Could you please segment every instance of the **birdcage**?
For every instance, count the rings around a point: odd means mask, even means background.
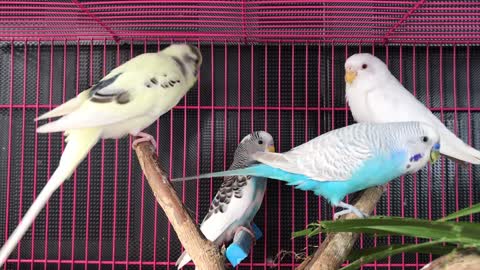
[[[251,131],[266,130],[273,135],[278,151],[285,151],[325,132],[354,122],[345,101],[344,60],[356,52],[370,52],[385,61],[394,75],[422,102],[464,141],[478,148],[480,143],[480,92],[480,5],[477,1],[386,0],[352,1],[183,0],[131,0],[109,1],[73,0],[39,1],[0,1],[0,224],[0,237],[5,241],[58,164],[64,144],[62,134],[37,134],[34,118],[64,102],[95,83],[116,66],[143,52],[154,52],[176,42],[186,42],[198,46],[204,56],[198,83],[176,107],[147,129],[157,139],[160,162],[173,178],[227,169],[239,140]],[[7,261],[6,269],[173,269],[182,247],[166,217],[156,203],[130,145],[130,138],[99,142],[66,183],[55,194]],[[311,255],[324,237],[291,239],[291,232],[303,229],[311,222],[332,219],[334,209],[326,202],[312,193],[296,190],[281,183],[269,182],[263,204],[254,221],[264,233],[238,269],[294,269],[300,262],[298,255]],[[443,158],[439,163],[390,183],[374,214],[435,219],[480,201],[478,182],[480,172],[478,166],[461,166]],[[196,221],[201,221],[221,181],[213,179],[176,184],[177,192]],[[365,265],[362,269],[418,269],[430,261],[433,255],[403,254]],[[362,237],[356,244],[357,248],[420,241],[410,237]]]

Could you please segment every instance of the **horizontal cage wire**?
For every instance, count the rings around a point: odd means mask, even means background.
[[[231,164],[236,145],[247,133],[264,129],[273,135],[278,152],[286,151],[325,132],[354,123],[345,99],[344,62],[347,57],[358,52],[370,52],[385,61],[396,78],[463,140],[480,149],[480,92],[475,90],[480,84],[480,5],[473,1],[302,1],[194,1],[152,0],[92,1],[67,1],[0,1],[0,198],[0,237],[5,241],[57,166],[64,145],[61,133],[37,134],[34,118],[61,104],[98,81],[116,66],[141,53],[158,51],[174,42],[188,42],[201,48],[203,62],[198,83],[175,107],[146,130],[157,139],[160,162],[172,178],[226,169]],[[146,183],[128,138],[99,142],[72,176],[55,194],[7,261],[7,269],[175,269],[175,261],[184,250]],[[237,269],[293,269],[301,263],[300,258],[313,254],[324,237],[291,239],[291,232],[304,229],[310,222],[333,219],[334,210],[324,199],[271,180],[268,185],[263,204],[254,220],[264,234]],[[373,213],[383,215],[436,219],[480,201],[478,166],[460,166],[449,160],[443,159],[418,173],[392,181]],[[202,220],[222,181],[216,179],[178,183],[174,187],[197,223]],[[419,269],[436,256],[408,253],[364,265],[362,269]],[[424,241],[410,237],[374,237],[362,236],[355,245],[356,249],[388,244],[414,243]],[[460,219],[480,222],[480,217],[476,215]],[[352,201],[358,194],[351,194],[347,200]],[[191,262],[186,269],[195,269]]]

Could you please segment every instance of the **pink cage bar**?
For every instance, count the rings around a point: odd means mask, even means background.
[[[138,0],[104,1],[0,1],[0,222],[0,234],[4,242],[57,165],[63,145],[62,134],[37,135],[35,117],[67,100],[97,81],[117,65],[140,53],[158,50],[173,42],[188,42],[201,47],[204,59],[198,85],[169,113],[161,117],[148,131],[156,136],[161,162],[173,177],[227,169],[237,143],[245,134],[262,128],[274,135],[278,151],[284,151],[329,130],[353,123],[344,99],[343,64],[347,56],[359,52],[370,52],[385,60],[396,77],[466,142],[479,148],[480,102],[480,61],[480,3],[473,1],[376,1],[303,1],[166,0],[162,1]],[[53,197],[7,262],[6,269],[176,269],[174,264],[182,249],[165,216],[157,207],[130,147],[130,138],[100,142],[74,174]],[[237,269],[293,269],[300,263],[292,254],[312,254],[323,238],[291,239],[290,234],[319,219],[331,219],[335,209],[313,195],[271,181],[263,205],[255,221],[265,234]],[[438,163],[414,175],[392,182],[374,213],[378,214],[435,219],[480,201],[477,179],[480,175],[478,167],[463,167],[443,159]],[[196,221],[202,219],[219,184],[218,180],[178,184],[177,189]],[[403,254],[363,266],[362,269],[419,269],[432,259],[432,255]],[[408,237],[375,238],[363,236],[357,244],[359,249],[384,244],[418,242],[422,240]],[[464,220],[479,221],[479,216],[470,216]]]

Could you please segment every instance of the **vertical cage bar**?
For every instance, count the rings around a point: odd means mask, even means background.
[[[187,106],[185,106],[183,112],[183,118],[184,116],[183,123],[183,147],[182,166],[182,177],[186,177],[186,168],[187,146]],[[185,181],[182,181],[182,203],[185,204],[186,194],[186,190]],[[187,105],[187,99],[188,91],[184,99],[184,104]],[[171,225],[169,221],[168,220],[168,225],[169,233],[171,229]],[[197,123],[197,137],[201,136],[198,132],[198,121]],[[183,246],[181,244],[180,252],[183,252]],[[200,91],[198,91],[198,96],[200,95]],[[200,82],[197,82],[198,85],[200,85]],[[197,153],[198,155],[198,150]]]
[[[466,50],[467,48],[466,57],[466,63],[467,67],[466,68],[467,90],[467,104],[468,110],[467,108],[468,122],[468,145],[472,145],[473,136],[472,135],[472,129],[471,108],[471,104],[470,71],[470,45],[467,45]],[[471,207],[473,204],[473,183],[472,164],[468,164],[469,186],[469,206]],[[470,214],[469,218],[470,222],[473,222],[473,214]]]
[[[200,102],[201,102],[200,87],[201,83],[200,82],[200,76],[199,76],[197,84],[198,85],[197,90],[198,93],[197,98],[197,145],[196,149],[197,154],[196,169],[196,175],[200,175],[200,160],[201,158],[200,149],[201,139],[200,141],[201,131],[200,127],[201,123],[201,119]],[[196,190],[195,217],[195,221],[198,225],[199,222],[198,205],[199,196],[200,182],[199,178],[196,181],[196,187],[195,192]]]
[[[241,110],[240,112],[241,102],[241,74],[241,48],[240,44],[237,44],[237,97],[237,142],[240,142],[241,136],[242,136],[240,130],[240,119]],[[227,116],[227,112],[225,109],[225,115],[224,119],[225,127],[228,123]],[[226,140],[225,139],[224,144],[225,142],[224,149],[226,149]],[[225,98],[227,98],[227,93],[225,93]],[[228,104],[226,101],[226,106],[228,106]],[[225,128],[225,134],[226,132],[226,126]],[[227,68],[224,69],[227,70]]]
[[[112,270],[114,270],[116,261],[116,237],[117,215],[117,202],[118,180],[118,173],[119,151],[119,140],[115,138],[115,147],[114,170],[114,186],[113,211],[112,246]],[[117,42],[116,49],[116,66],[120,66],[120,46]]]
[[[128,183],[127,204],[127,215],[126,234],[127,232],[126,241],[126,263],[127,267],[125,268],[129,269],[129,253],[130,235],[130,231],[131,207],[132,173],[133,160],[132,159],[133,150],[132,147],[128,147]],[[130,40],[130,56],[129,54],[130,59],[133,58],[133,42],[134,41]],[[132,138],[133,137],[129,136],[129,146],[133,145],[132,144]]]
[[[91,179],[91,156],[90,152],[87,156],[87,195],[86,193],[87,199],[86,223],[85,246],[85,261],[84,270],[88,270],[89,252],[89,248],[90,216],[90,201]],[[93,85],[93,39],[91,39],[89,45],[89,85]]]
[[[59,229],[58,234],[58,238],[57,261],[57,268],[60,268],[62,245],[61,247],[62,239],[62,232],[63,198],[63,189],[64,185],[60,185],[60,190],[59,213],[59,221],[58,225]],[[65,38],[63,45],[63,66],[62,89],[62,93],[63,95],[62,100],[63,104],[66,100],[66,72],[67,50],[67,41]],[[62,154],[65,146],[64,137],[62,134],[61,139],[61,144]]]
[[[278,152],[281,152],[281,65],[282,61],[281,44],[279,41],[278,46],[278,74],[277,83],[278,99],[277,103],[278,107],[278,117],[277,121],[278,127],[278,142],[279,148]],[[281,198],[282,193],[281,190],[281,184],[277,181],[278,202],[277,215],[277,237],[278,249],[277,254],[280,254],[281,250],[281,218],[280,220],[281,214],[281,207],[282,209],[281,203],[282,199]],[[279,261],[276,268],[281,269],[281,264]]]
[[[264,73],[264,122],[265,130],[268,131],[267,127],[268,127],[267,123],[268,115],[267,105],[268,95],[268,45],[264,43],[264,59],[263,63]],[[264,218],[263,222],[264,234],[264,259],[263,261],[264,265],[263,270],[267,270],[267,261],[268,233],[268,210],[267,212],[268,204],[268,196],[269,190],[268,186],[273,186],[267,183],[267,188],[265,192],[263,201],[264,209]],[[276,141],[277,147],[279,147],[278,141]],[[253,50],[252,52],[252,63],[253,61]],[[252,102],[253,105],[253,98]],[[252,78],[253,81],[253,75]],[[252,96],[253,97],[253,93]]]
[[[105,142],[102,138],[101,143],[101,159],[100,182],[101,185],[100,190],[100,212],[99,217],[100,215],[99,226],[99,234],[98,251],[99,249],[98,258],[98,269],[101,270],[102,260],[103,248],[102,250],[103,244],[103,225],[104,191],[104,185],[105,163]],[[103,78],[106,74],[106,39],[104,39],[103,44],[103,51],[102,76]]]
[[[456,68],[457,48],[455,44],[453,47],[453,88],[454,122],[454,132],[459,138],[458,121],[457,100],[457,72]],[[459,186],[458,163],[454,161],[455,171],[455,208],[457,212],[459,209]],[[456,218],[457,222],[459,221],[459,218]]]
[[[405,209],[404,205],[405,193],[405,177],[401,175],[400,180],[400,195],[401,213],[401,217],[404,218],[405,216]],[[399,80],[402,85],[403,85],[403,48],[401,44],[399,47]],[[405,254],[403,251],[401,255],[402,269],[405,269],[403,265],[405,264]],[[402,234],[401,239],[401,244],[404,245],[405,243],[405,238]]]
[[[71,233],[71,260],[70,269],[73,270],[74,265],[73,263],[75,256],[74,257],[75,251],[75,236],[76,214],[76,206],[77,184],[77,170],[74,171],[73,180],[73,209]],[[79,77],[80,63],[79,65],[80,59],[80,42],[77,38],[76,47],[76,55],[75,78],[75,95],[78,95],[79,91]]]
[[[387,216],[391,216],[391,183],[387,184]],[[385,62],[388,68],[389,66],[389,46],[387,45],[385,45],[385,54],[386,52],[385,61]],[[387,245],[390,246],[391,244],[391,237],[389,234],[387,237]],[[391,256],[388,256],[388,264],[391,264]],[[387,268],[390,269],[390,268],[391,267]]]
[[[439,48],[439,57],[440,63],[439,67],[440,94],[440,107],[441,121],[444,122],[444,105],[443,84],[443,48],[441,45]],[[444,172],[446,167],[446,163],[445,159],[442,159],[441,182],[441,186],[442,186],[441,190],[442,198],[442,216],[443,218],[446,214],[446,209],[445,200],[446,196],[445,191],[446,187],[445,178],[445,174]]]
[[[253,62],[254,60],[253,55],[254,51],[253,48],[253,44],[251,44],[250,47],[250,99],[250,132],[253,133],[253,127],[254,129],[253,122],[253,73],[254,67]],[[253,244],[250,248],[250,255],[249,262],[250,270],[253,270],[253,252],[254,246]],[[238,100],[238,104],[240,107],[240,100]],[[266,231],[266,227],[263,227],[263,230]],[[240,127],[240,120],[238,123]],[[240,66],[238,68],[240,71]],[[265,192],[264,194],[264,199],[265,197]],[[256,215],[259,212],[257,211]],[[240,114],[240,110],[238,113]],[[240,76],[239,79],[240,81]]]
[[[251,132],[253,132],[254,126],[254,121],[253,123],[254,115],[254,78],[254,48],[252,43],[250,46],[250,128]],[[250,257],[253,258],[253,256]]]
[[[295,118],[294,112],[295,103],[294,105],[295,95],[295,48],[294,43],[291,43],[291,100],[291,148],[295,147],[294,146],[295,128]],[[291,198],[292,202],[291,207],[291,215],[292,213],[291,222],[292,222],[291,227],[291,231],[294,232],[295,230],[295,187],[291,186]],[[291,248],[292,254],[295,254],[295,241],[293,237],[291,240]],[[295,256],[291,256],[292,269],[294,269],[295,260]]]
[[[416,98],[417,96],[416,71],[417,66],[416,65],[416,46],[412,46],[412,76],[413,90],[413,94]],[[418,199],[417,192],[418,180],[417,178],[418,174],[414,174],[413,177],[413,192],[414,202],[413,206],[414,218],[418,218]],[[419,267],[419,253],[415,253],[415,266],[417,270]],[[418,239],[419,238],[415,237],[415,243],[418,244]]]
[[[309,79],[308,75],[309,53],[308,55],[309,45],[307,42],[305,45],[305,60],[306,58],[305,65],[305,131],[304,129],[305,134],[304,141],[307,142],[309,138],[308,133],[308,110],[309,106],[308,91],[308,79]],[[304,225],[305,229],[308,226],[309,222],[309,213],[308,211],[309,207],[308,192],[305,192],[305,221]],[[307,257],[309,254],[309,241],[307,237],[305,237],[305,250]]]
[[[169,139],[170,143],[169,144],[169,178],[172,179],[173,163],[173,130],[174,126],[173,122],[174,122],[173,110],[170,110],[169,115],[170,113]],[[170,248],[171,230],[170,221],[168,221],[167,242],[167,269],[170,269]],[[155,220],[155,230],[154,228],[155,236],[155,244],[156,242],[156,236],[157,226],[156,217]],[[158,128],[159,124],[159,120],[157,120],[157,137],[158,138],[159,129]],[[158,204],[159,203],[155,203],[156,209]],[[184,141],[186,141],[186,137],[184,135]],[[157,156],[158,154],[158,148],[160,147],[157,147]],[[154,257],[156,257],[156,253],[154,253]],[[155,213],[155,217],[157,215],[156,211]],[[185,154],[184,154],[184,160],[185,158]],[[157,139],[157,143],[159,140]],[[156,250],[156,248],[153,249]],[[185,119],[184,122],[185,124]],[[185,128],[186,130],[186,125]]]
[[[26,125],[25,127],[26,115],[26,93],[27,85],[26,87],[27,79],[27,57],[28,59],[27,50],[27,41],[25,38],[24,45],[24,50],[23,54],[24,58],[23,65],[23,82],[22,113],[22,123],[21,144],[20,171],[19,179],[20,181],[19,202],[18,219],[18,225],[22,219],[23,201],[23,196],[24,190],[23,192],[24,164],[24,160],[25,152],[24,154],[25,142],[25,133]],[[17,269],[20,269],[21,249],[21,239],[17,246]]]
[[[377,246],[377,236],[374,235],[373,237],[373,241],[374,247],[375,249]],[[371,54],[375,56],[375,44],[372,44],[372,49]],[[373,215],[377,215],[377,205],[379,204],[375,205],[374,209],[373,210]],[[374,263],[374,269],[377,270],[377,266],[378,266],[377,260],[375,260]]]
[[[10,92],[9,99],[9,121],[8,142],[7,165],[7,176],[6,181],[7,185],[6,196],[6,202],[5,225],[5,233],[4,238],[6,243],[9,236],[9,228],[10,206],[10,192],[11,170],[12,148],[12,139],[13,117],[13,96],[14,90],[13,92],[14,84],[13,86],[14,74],[14,40],[12,39],[10,43],[10,75],[9,88]],[[7,262],[5,262],[4,266],[7,270]]]
[[[146,179],[145,181],[145,176],[142,172],[141,175],[141,199],[140,220],[140,225],[139,246],[139,259],[140,263],[139,268],[141,270],[143,267],[143,259],[144,231],[144,227],[145,223],[144,221],[145,215],[144,210],[145,212],[145,185]],[[143,52],[146,53],[146,40],[144,40],[144,48]],[[156,145],[155,148],[159,148]]]
[[[335,105],[334,103],[335,81],[334,77],[335,73],[335,67],[334,69],[335,63],[335,47],[333,42],[331,45],[331,82],[330,87],[331,87],[330,91],[331,97],[330,97],[331,117],[331,130],[335,129]],[[330,207],[332,210],[332,214],[331,218],[333,219],[334,215],[336,211],[335,206],[331,205]]]
[[[211,116],[210,120],[211,124],[210,129],[210,173],[212,173],[214,168],[213,169],[214,158],[213,160],[214,152],[214,138],[215,114],[214,108],[215,102],[215,83],[214,70],[215,72],[214,65],[215,64],[214,57],[214,46],[213,42],[210,43],[211,55],[211,71],[210,69],[211,75],[211,100],[210,98],[211,106],[211,113],[210,111]],[[210,179],[209,202],[213,201],[212,200],[213,192],[213,179],[211,176]],[[200,203],[198,199],[200,197],[197,197],[196,205],[197,209],[197,216],[199,213],[198,214],[199,205]]]
[[[317,135],[318,137],[321,133],[321,95],[322,91],[321,82],[321,67],[322,59],[321,44],[319,43],[316,45],[318,46],[317,67],[317,121]],[[318,214],[318,220],[322,221],[322,200],[320,196],[317,196]],[[318,237],[319,245],[320,246],[322,242],[322,238],[320,233]]]
[[[50,56],[49,79],[49,110],[53,109],[52,108],[53,86],[53,74],[54,70],[53,66],[54,52],[53,48],[54,48],[53,40],[51,40],[50,51]],[[44,270],[48,269],[47,268],[48,250],[48,242],[49,236],[48,238],[49,218],[49,202],[47,201],[45,208],[46,212],[46,216],[45,220],[46,220],[44,235],[45,235],[44,248],[44,260],[45,258],[44,266]],[[50,177],[51,153],[51,133],[48,133],[47,138],[47,181]],[[7,269],[6,265],[4,269]],[[52,120],[48,120],[49,122]],[[7,224],[8,226],[8,221]]]
[[[158,231],[157,227],[158,221],[158,203],[154,202],[154,231],[153,254],[153,262],[154,268],[157,264],[157,243]],[[170,231],[170,224],[171,223],[167,222],[167,268],[168,270],[170,267],[170,236],[171,238]],[[169,179],[173,178],[172,177],[172,172],[173,162],[172,151],[169,151]],[[159,134],[160,132],[160,122],[158,119],[156,122],[156,142],[159,142],[160,138]],[[170,144],[172,144],[173,136],[173,129],[171,127],[170,129]],[[173,125],[172,121],[173,117],[173,110],[171,110],[170,115],[170,127]],[[160,51],[160,41],[161,40],[157,39],[157,51]],[[157,148],[156,147],[157,157],[159,154],[159,144]],[[185,140],[185,135],[184,138]]]
[[[39,110],[40,78],[40,55],[41,49],[40,41],[41,40],[37,39],[37,49],[36,70],[37,76],[36,74],[35,99],[35,118],[37,118],[39,114]],[[37,176],[38,166],[37,162],[38,152],[38,133],[34,131],[34,159],[33,182],[33,200],[37,199],[36,198],[37,182]],[[33,269],[34,262],[35,258],[34,254],[35,232],[35,220],[32,224],[31,253],[31,258],[30,269],[34,270]],[[36,120],[35,125],[35,131],[38,126],[38,122]]]

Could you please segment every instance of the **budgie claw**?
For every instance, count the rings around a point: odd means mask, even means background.
[[[233,235],[235,235],[241,231],[243,230],[244,231],[248,233],[252,238],[252,241],[254,245],[256,242],[256,238],[254,232],[253,234],[253,230],[250,225],[249,227],[251,228],[247,228],[243,226],[238,227],[235,231],[235,234]]]
[[[341,202],[336,205],[336,206],[344,208],[345,209],[334,214],[334,220],[338,219],[340,216],[352,213],[356,215],[356,216],[360,218],[364,218],[368,217],[368,214],[366,214],[361,211],[357,208],[352,205],[344,203],[345,202]]]
[[[153,136],[149,134],[143,132],[139,132],[139,133],[134,136],[136,136],[141,137],[136,139],[132,142],[132,146],[134,150],[138,144],[142,142],[150,141],[156,149],[157,144]]]

